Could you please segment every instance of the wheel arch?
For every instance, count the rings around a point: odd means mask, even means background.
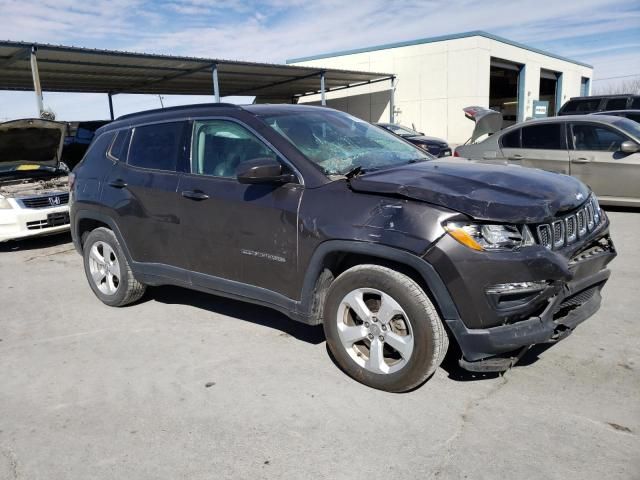
[[[74,245],[77,251],[82,255],[83,249],[83,245],[84,239],[89,232],[97,228],[103,227],[111,230],[115,235],[119,243],[128,262],[132,264],[132,258],[122,235],[117,225],[114,220],[106,215],[90,210],[79,210],[74,212],[71,231]]]
[[[445,320],[459,319],[459,315],[451,297],[440,277],[432,266],[422,258],[408,252],[384,245],[355,241],[332,240],[322,243],[315,251],[307,268],[303,284],[300,304],[302,312],[308,314],[315,324],[322,323],[322,308],[326,294],[332,280],[347,269],[359,264],[367,263],[388,267],[407,275],[419,284],[430,298],[441,316]]]

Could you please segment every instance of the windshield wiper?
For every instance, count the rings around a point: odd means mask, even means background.
[[[350,170],[343,175],[348,179],[354,178],[361,174],[365,173],[365,171],[360,164]]]

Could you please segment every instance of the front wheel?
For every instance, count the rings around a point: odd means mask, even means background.
[[[123,306],[134,302],[142,297],[146,289],[145,285],[136,280],[119,243],[115,235],[111,230],[104,228],[97,228],[89,233],[83,243],[83,256],[85,273],[90,286],[97,297],[104,303],[111,306]]]
[[[394,392],[407,391],[423,383],[442,362],[448,346],[448,338],[438,314],[430,300],[419,285],[409,277],[389,268],[375,265],[360,265],[343,272],[332,284],[326,298],[323,325],[329,348],[340,366],[351,376],[362,383],[377,389]]]

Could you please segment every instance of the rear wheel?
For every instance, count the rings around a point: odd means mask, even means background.
[[[112,230],[100,227],[90,232],[86,237],[83,244],[83,253],[85,273],[92,289],[98,298],[104,303],[111,306],[123,306],[134,302],[143,296],[146,286],[136,280],[123,252]]]
[[[353,378],[374,388],[395,392],[410,390],[424,382],[442,362],[448,346],[448,339],[442,323],[432,303],[417,283],[407,276],[391,269],[375,265],[359,265],[344,272],[333,282],[328,293],[324,310],[324,328],[330,350],[341,367]]]

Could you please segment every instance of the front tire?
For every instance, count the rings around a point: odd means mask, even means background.
[[[448,338],[438,314],[430,299],[416,282],[407,276],[389,268],[375,265],[359,265],[342,273],[331,285],[325,303],[323,325],[329,348],[338,363],[345,372],[358,381],[374,388],[392,392],[403,392],[417,387],[430,377],[443,360],[448,347]]]
[[[85,273],[90,286],[97,297],[104,303],[110,306],[120,307],[135,302],[143,296],[146,289],[145,285],[136,280],[119,243],[115,235],[110,229],[100,227],[90,232],[86,237],[83,244],[83,256]]]

